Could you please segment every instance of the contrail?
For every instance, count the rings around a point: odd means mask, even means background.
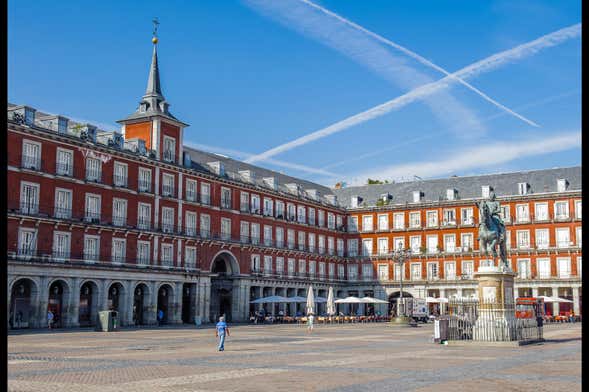
[[[456,79],[447,76],[442,79],[416,88],[405,94],[372,108],[301,137],[273,148],[246,160],[249,163],[264,160],[278,154],[344,130],[361,123],[374,119],[434,93],[451,85]],[[567,40],[579,36],[581,32],[581,23],[574,25],[543,36],[537,39],[491,56],[467,66],[456,72],[453,75],[463,79],[479,75],[511,62],[537,53],[543,49],[555,46]]]
[[[308,0],[298,0],[322,12],[337,19],[342,22],[372,37],[383,44],[390,46],[398,50],[423,64],[428,66],[446,75],[479,95],[489,102],[510,114],[533,126],[538,127],[539,125],[508,108],[493,99],[478,89],[468,83],[461,78],[449,72],[414,52],[361,26],[331,11]]]

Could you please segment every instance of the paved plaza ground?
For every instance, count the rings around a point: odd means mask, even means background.
[[[224,352],[217,352],[213,329],[194,327],[126,330],[110,333],[83,330],[50,332],[34,331],[8,335],[8,386],[10,391],[85,391],[92,392],[123,391],[427,391],[581,391],[581,323],[552,325],[545,328],[545,344],[519,347],[511,346],[478,346],[459,344],[442,345],[430,343],[434,325],[422,325],[418,328],[402,327],[380,323],[363,325],[317,326],[310,336],[304,327],[289,325],[234,326]]]

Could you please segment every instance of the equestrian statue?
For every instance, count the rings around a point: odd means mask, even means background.
[[[478,237],[480,250],[483,255],[488,255],[492,254],[494,260],[498,257],[497,248],[499,248],[499,255],[502,262],[502,266],[504,270],[510,270],[507,260],[506,243],[506,232],[504,223],[500,215],[500,204],[496,199],[494,191],[491,191],[487,200],[483,200],[477,203],[480,213],[481,220],[479,223],[479,233]]]

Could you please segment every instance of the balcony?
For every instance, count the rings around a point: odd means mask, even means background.
[[[195,237],[197,234],[197,230],[195,226],[186,226],[183,231],[184,235]]]
[[[52,256],[55,261],[64,261],[70,258],[70,252],[68,251],[59,250],[55,250],[52,252]]]
[[[170,185],[162,185],[162,196],[169,197],[174,197],[175,195],[175,191],[174,186]]]
[[[90,211],[86,210],[85,212],[84,219],[85,222],[90,223],[99,224],[100,222],[101,215],[100,212]]]
[[[151,222],[149,219],[139,218],[138,220],[137,227],[138,229],[149,230],[151,229]]]
[[[206,239],[211,238],[211,234],[210,230],[201,228],[200,231],[200,237]]]
[[[556,214],[555,217],[555,221],[561,222],[566,221],[568,221],[570,218],[568,214]]]
[[[221,200],[221,208],[226,209],[231,209],[231,199],[226,197],[222,197]]]
[[[101,181],[101,171],[99,170],[87,169],[86,172],[86,180],[90,182],[100,183]]]
[[[170,150],[165,150],[163,153],[163,160],[167,162],[174,163],[176,163],[176,159],[175,152]]]
[[[174,224],[169,222],[164,222],[166,223],[162,223],[161,227],[161,231],[164,233],[172,234],[175,230],[175,228]]]
[[[84,262],[85,261],[89,261],[91,262],[98,261],[100,257],[99,258],[99,253],[96,251],[85,251],[83,255]]]
[[[113,217],[112,225],[120,227],[126,226],[126,217]]]
[[[114,186],[120,187],[127,188],[128,185],[127,182],[128,181],[127,176],[115,175],[113,177],[113,182]]]
[[[56,174],[59,175],[63,176],[72,177],[73,173],[73,165],[69,163],[65,163],[57,162],[56,165]]]
[[[39,213],[39,204],[36,202],[21,202],[20,205],[19,211],[21,214],[30,215],[38,215]]]
[[[249,203],[241,203],[240,206],[240,211],[243,212],[248,213],[250,212]]]
[[[200,197],[200,203],[204,205],[210,205],[210,195],[208,194],[201,194]]]
[[[40,171],[41,169],[41,159],[39,156],[27,155],[23,155],[22,158],[22,163],[21,161],[22,168]]]
[[[138,188],[139,192],[151,193],[151,181],[143,180],[139,180],[138,184]]]

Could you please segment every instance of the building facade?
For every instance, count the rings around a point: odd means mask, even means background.
[[[390,189],[369,203],[374,186],[336,190],[183,145],[186,124],[171,114],[160,85],[157,52],[155,42],[147,88],[136,111],[120,121],[121,132],[105,132],[89,124],[78,124],[65,117],[38,112],[34,108],[9,104],[7,134],[8,294],[9,328],[45,327],[47,309],[52,310],[61,328],[95,325],[98,310],[117,309],[122,325],[155,325],[158,310],[164,310],[164,323],[193,323],[196,318],[208,323],[224,313],[230,321],[245,321],[256,308],[250,301],[268,295],[304,296],[310,283],[322,298],[331,285],[337,296],[366,295],[392,300],[398,295],[400,272],[393,265],[390,252],[398,246],[415,250],[403,273],[407,293],[414,296],[472,295],[475,285],[471,274],[485,261],[479,255],[476,237],[477,212],[473,201],[485,195],[467,195],[476,183],[465,178],[444,200],[428,201],[421,189],[416,200],[407,202],[401,196],[413,183]],[[512,267],[518,272],[518,295],[557,295],[574,300],[574,312],[580,313],[581,261],[581,196],[579,167],[539,171],[542,179],[554,177],[554,190],[537,191],[536,174],[518,173],[526,185],[522,193],[497,192],[505,209]],[[296,313],[301,304],[268,305],[266,311]],[[487,188],[511,181],[516,174],[506,174],[499,181],[489,177]],[[358,310],[388,312],[386,305],[368,309]]]

